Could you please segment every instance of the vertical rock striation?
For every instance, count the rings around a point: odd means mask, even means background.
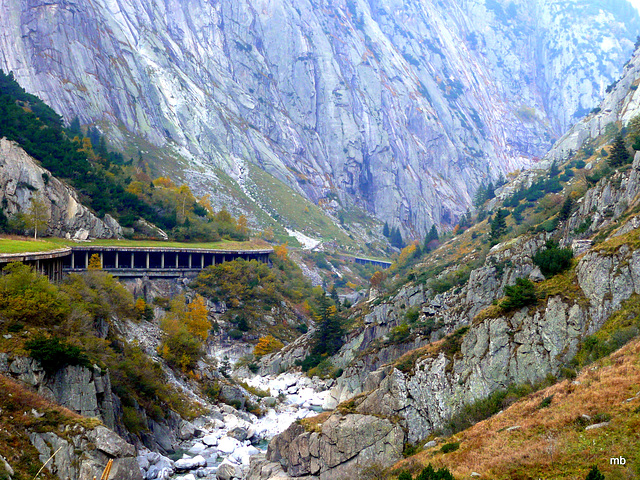
[[[221,168],[243,186],[249,173],[246,162],[253,162],[316,202],[335,192],[343,205],[359,204],[377,217],[422,235],[432,223],[452,225],[469,204],[471,195],[480,182],[529,164],[545,153],[555,138],[594,106],[633,48],[638,22],[637,12],[624,0],[607,3],[584,0],[401,2],[394,0],[281,0],[237,1],[168,0],[29,1],[1,0],[0,37],[0,68],[14,71],[17,80],[29,91],[42,97],[68,119],[78,115],[84,123],[98,123],[115,141],[125,144],[130,131],[163,148],[176,150],[191,161],[185,172],[190,182],[201,191],[211,190],[216,168]]]

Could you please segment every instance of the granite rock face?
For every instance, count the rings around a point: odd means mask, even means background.
[[[10,358],[3,353],[0,357],[0,373],[9,375],[35,388],[40,395],[83,416],[97,418],[110,428],[116,428],[116,407],[114,403],[109,373],[95,366],[91,368],[76,366],[67,366],[61,369],[52,376],[46,376],[39,362],[29,357],[20,357]]]
[[[122,228],[109,214],[103,219],[99,219],[88,208],[81,204],[76,191],[56,178],[49,172],[43,168],[18,145],[4,138],[0,138],[0,194],[4,213],[9,216],[19,213],[28,214],[31,204],[31,199],[35,194],[44,202],[49,213],[46,234],[52,236],[90,237],[97,238],[121,238],[123,233]]]
[[[0,68],[12,72],[25,89],[42,97],[68,120],[78,115],[83,123],[100,125],[115,142],[124,145],[130,132],[191,162],[183,173],[200,194],[215,189],[218,182],[214,168],[221,168],[250,196],[253,174],[248,162],[258,165],[316,203],[335,192],[343,205],[355,203],[408,233],[424,234],[431,224],[452,225],[470,203],[471,195],[480,182],[526,165],[545,154],[554,140],[598,102],[604,86],[614,81],[632,50],[638,26],[638,13],[626,2],[543,0],[492,1],[470,0],[409,2],[360,0],[310,2],[306,0],[214,1],[190,0],[40,1],[1,0],[0,28]]]
[[[33,432],[29,434],[30,440],[39,453],[41,462],[46,463],[53,453],[58,452],[45,468],[62,480],[70,479],[89,480],[101,475],[108,461],[113,458],[112,475],[120,480],[143,480],[142,474],[136,459],[134,447],[126,442],[114,432],[104,427],[98,427],[93,430],[88,430],[77,425],[72,432],[67,432],[64,438],[53,432],[47,432],[43,433]]]
[[[402,458],[405,435],[401,427],[390,420],[368,415],[335,413],[324,422],[320,431],[307,432],[302,425],[294,424],[281,434],[275,437],[270,444],[264,462],[262,458],[252,459],[253,468],[246,477],[250,480],[265,478],[277,478],[285,472],[274,465],[281,464],[287,472],[284,478],[299,477],[326,480],[338,478],[358,478],[359,471],[372,465],[388,465]]]

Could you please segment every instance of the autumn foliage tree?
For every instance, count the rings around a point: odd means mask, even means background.
[[[268,335],[260,338],[253,351],[254,355],[259,356],[267,355],[278,351],[284,347],[284,344],[271,335]]]
[[[204,353],[203,344],[207,337],[211,326],[208,320],[205,299],[198,295],[191,303],[187,304],[184,295],[179,295],[171,303],[170,310],[160,323],[164,338],[159,348],[160,354],[169,364],[186,372],[192,370]]]
[[[15,262],[8,265],[3,269],[3,273],[0,277],[0,316],[10,322],[44,326],[56,325],[63,321],[70,311],[69,298],[54,285],[50,284],[46,277],[36,272],[30,267],[24,264]]]
[[[101,270],[102,268],[102,263],[99,255],[95,253],[89,258],[89,262],[87,268],[89,270]]]
[[[387,277],[386,273],[385,273],[381,271],[376,271],[372,276],[370,280],[370,284],[372,288],[378,289],[382,284],[386,278]]]

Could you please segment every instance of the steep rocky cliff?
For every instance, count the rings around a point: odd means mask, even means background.
[[[330,436],[361,414],[384,420],[402,428],[403,435],[385,448],[390,451],[404,443],[417,444],[436,431],[447,430],[450,420],[465,407],[511,385],[529,385],[565,374],[580,350],[586,348],[586,338],[595,334],[612,318],[635,318],[635,308],[627,306],[636,301],[640,292],[639,236],[640,152],[636,152],[633,163],[613,168],[602,158],[613,133],[638,114],[634,101],[640,58],[636,53],[626,68],[624,76],[602,105],[602,109],[579,124],[550,154],[546,166],[554,159],[563,161],[565,165],[588,164],[581,174],[565,176],[565,195],[551,193],[538,205],[527,203],[538,218],[521,234],[481,252],[483,229],[478,227],[468,239],[481,239],[470,248],[467,240],[451,241],[413,272],[413,279],[390,296],[381,298],[361,310],[362,321],[332,361],[345,368],[324,407],[336,409],[329,416],[290,428],[281,439],[274,440],[265,458],[255,459],[250,479],[266,479],[280,468],[280,477],[328,478],[341,465],[366,464],[366,458],[353,455],[332,467],[321,449],[318,456],[301,442],[303,438]],[[548,247],[550,238],[574,249],[575,263],[562,273],[544,276],[534,261],[535,254]],[[532,305],[509,310],[498,301],[518,278],[527,278],[536,283],[537,300]],[[551,176],[546,172],[526,172],[497,194],[497,199],[487,203],[494,210],[521,186],[529,186]],[[445,279],[470,267],[467,280],[439,295],[433,290],[439,279]],[[445,262],[445,269],[435,270],[435,281],[415,281],[421,270],[429,271],[437,261]],[[398,327],[412,317],[412,335],[397,339]],[[455,263],[447,260],[446,250],[465,247],[467,253],[458,252]],[[563,145],[581,149],[579,157],[562,151]],[[592,131],[593,124],[606,118],[612,123]],[[555,215],[561,202],[571,206],[563,215]],[[608,325],[609,335],[625,335],[624,331]],[[284,351],[280,362],[293,353]],[[374,441],[361,442],[362,450]],[[299,466],[314,465],[301,472]]]
[[[319,419],[314,427],[294,426],[273,441],[265,458],[255,459],[250,480],[274,478],[260,472],[274,471],[280,464],[289,477],[328,478],[340,468],[362,468],[377,464],[388,465],[395,460],[384,455],[379,462],[357,453],[336,458],[329,447],[315,452],[304,443],[339,434],[342,427],[363,415],[387,421],[401,429],[402,435],[393,437],[393,442],[385,441],[386,433],[375,436],[375,428],[365,432],[375,438],[357,443],[363,451],[379,442],[387,446],[379,451],[397,451],[405,443],[418,443],[434,432],[446,428],[450,419],[465,406],[511,385],[534,384],[550,376],[559,376],[577,353],[582,341],[599,330],[609,318],[633,296],[640,294],[640,254],[637,249],[640,223],[632,214],[621,221],[607,220],[615,228],[609,238],[581,253],[575,267],[567,273],[546,280],[534,269],[531,258],[544,242],[544,235],[519,239],[519,247],[506,255],[513,264],[502,275],[530,276],[539,282],[538,290],[542,298],[536,305],[506,312],[490,304],[492,299],[502,296],[503,287],[497,277],[493,256],[509,251],[509,243],[496,245],[482,267],[472,272],[471,279],[484,278],[480,284],[471,280],[459,291],[451,294],[449,303],[425,299],[420,302],[422,315],[433,314],[434,303],[440,306],[435,314],[440,334],[451,332],[444,340],[431,343],[423,338],[423,347],[412,350],[401,357],[394,357],[375,370],[367,372],[384,354],[384,348],[363,349],[358,353],[360,344],[349,343],[343,349],[343,356],[348,353],[353,360],[335,386],[328,407],[341,403],[328,418]],[[632,166],[612,188],[611,179],[603,179],[584,200],[607,208],[606,197],[619,198],[626,193],[637,199],[640,158],[638,153]],[[401,310],[396,302],[407,302],[406,290],[390,302],[374,308],[371,314],[379,326],[400,324],[395,318]],[[584,244],[578,241],[575,246],[584,251]],[[580,208],[572,216],[580,218]],[[376,318],[385,309],[386,316]],[[362,332],[374,327],[368,324]]]
[[[187,160],[182,172],[200,192],[219,190],[229,174],[239,186],[227,195],[252,197],[267,210],[268,202],[260,196],[264,184],[247,163],[255,163],[315,202],[338,200],[331,213],[359,205],[384,221],[423,234],[432,222],[451,226],[468,205],[471,195],[480,182],[525,165],[544,154],[556,137],[593,107],[631,50],[638,24],[638,14],[627,2],[557,1],[500,1],[408,2],[352,0],[336,2],[289,0],[251,2],[201,1],[30,2],[3,0],[0,24],[0,68],[11,70],[27,90],[42,97],[68,119],[78,115],[84,123],[97,123],[124,147],[134,134]],[[178,167],[164,164],[172,172]]]
[[[3,211],[7,217],[18,213],[29,214],[32,197],[37,196],[44,204],[48,213],[46,235],[63,237],[68,236],[85,239],[89,236],[96,238],[115,238],[122,237],[122,227],[108,214],[102,219],[97,218],[88,208],[81,204],[76,191],[56,178],[49,172],[43,168],[19,146],[5,138],[0,138],[0,193]]]

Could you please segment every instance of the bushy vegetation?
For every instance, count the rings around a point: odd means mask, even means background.
[[[89,366],[89,361],[82,349],[74,345],[70,345],[65,341],[55,337],[49,338],[43,336],[39,336],[25,344],[29,352],[31,357],[38,361],[48,375],[52,375],[65,366],[70,365]]]
[[[511,197],[504,201],[504,206],[511,208],[517,207],[522,200],[526,200],[528,202],[535,202],[539,200],[549,193],[557,193],[563,190],[559,178],[554,177],[546,179],[542,178],[533,183],[529,188],[525,189],[523,188],[513,193]]]
[[[640,334],[640,296],[634,294],[628,300],[624,302],[621,309],[613,314],[601,329],[597,333],[587,336],[583,341],[577,354],[572,362],[572,365],[579,368],[589,364],[614,352],[636,337]]]
[[[109,274],[99,270],[90,271],[81,275],[73,274],[60,284],[51,284],[47,278],[23,264],[13,264],[6,267],[0,279],[0,317],[11,320],[0,325],[0,330],[20,332],[12,341],[20,342],[32,357],[40,361],[47,374],[52,375],[65,365],[96,365],[109,369],[113,389],[122,401],[125,424],[135,432],[145,428],[145,422],[138,409],[143,409],[148,417],[160,419],[171,409],[188,416],[194,412],[192,405],[169,385],[160,364],[151,360],[140,348],[127,342],[122,336],[113,319],[138,321],[132,295]],[[40,299],[37,304],[31,298]]]
[[[513,384],[505,389],[497,390],[487,397],[463,406],[461,410],[450,418],[445,429],[447,433],[454,434],[467,429],[473,425],[492,416],[508,407],[519,399],[528,395],[555,382],[555,378],[549,378],[535,385],[528,383],[517,385]]]
[[[159,348],[160,353],[170,366],[181,369],[185,373],[193,370],[197,362],[202,356],[204,352],[203,346],[208,336],[211,325],[207,317],[207,308],[203,297],[199,296],[187,304],[184,295],[180,295],[171,300],[170,309],[161,321],[161,327],[164,334],[164,338]]]
[[[448,469],[449,468],[444,467],[440,469],[436,470],[430,464],[425,468],[416,476],[415,480],[455,480],[455,479]],[[409,472],[405,471],[400,473],[398,480],[412,480],[412,476]]]
[[[573,252],[571,248],[559,248],[557,242],[549,241],[544,249],[542,249],[535,254],[532,259],[534,263],[539,267],[544,276],[548,278],[553,276],[566,270],[570,267],[573,256]]]
[[[311,285],[294,262],[288,256],[286,246],[275,247],[275,253],[272,257],[273,267],[257,261],[236,260],[209,267],[203,270],[193,282],[192,287],[203,296],[215,302],[224,301],[228,309],[223,317],[231,323],[233,329],[242,332],[256,331],[262,333],[267,333],[261,321],[263,315],[269,314],[273,307],[280,307],[282,300],[299,306],[301,311],[311,311],[312,306],[309,302],[315,298]],[[280,340],[289,340],[292,336],[296,336],[300,333],[292,327],[291,331],[275,330],[268,332]]]
[[[516,278],[516,284],[512,286],[506,286],[504,291],[507,298],[502,302],[500,303],[500,307],[506,310],[518,309],[536,303],[537,297],[534,284],[530,280],[523,278]]]
[[[52,326],[59,323],[70,314],[69,300],[65,293],[48,282],[46,277],[37,274],[29,267],[21,263],[11,263],[3,269],[4,275],[0,276],[0,315],[9,321],[41,326]]]

